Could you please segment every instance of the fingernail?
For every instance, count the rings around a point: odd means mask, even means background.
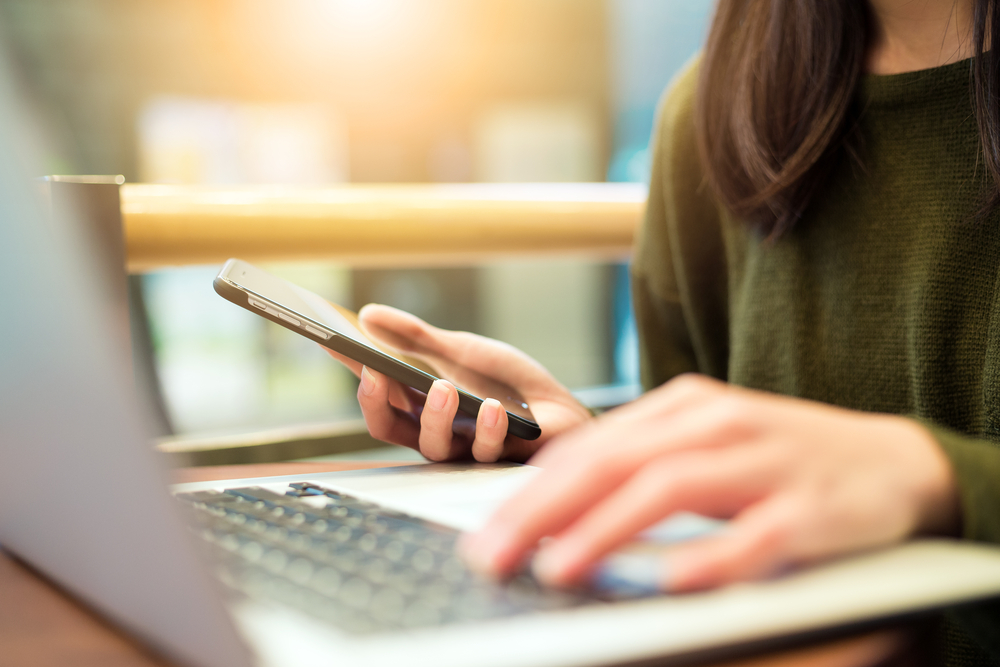
[[[375,379],[366,366],[362,368],[360,383],[360,388],[365,395],[369,395],[375,390]]]
[[[494,528],[466,534],[459,546],[460,554],[463,559],[473,571],[486,575],[494,576],[502,573],[501,563],[506,560],[504,557],[508,542],[503,535]]]
[[[541,549],[532,560],[531,569],[534,575],[542,582],[551,585],[558,585],[561,581],[562,569],[560,565],[558,555],[553,553],[551,549]]]
[[[591,584],[600,591],[619,596],[652,595],[669,589],[666,563],[660,554],[623,554],[610,555],[596,567],[592,575]]]
[[[445,382],[441,380],[436,380],[428,393],[427,403],[432,410],[439,411],[443,409],[448,397],[448,393],[445,386]]]
[[[496,426],[499,421],[500,415],[501,405],[496,399],[486,399],[483,404],[481,411],[482,411],[482,422],[484,426],[492,428]]]
[[[481,533],[467,533],[461,539],[458,545],[459,554],[469,567],[474,571],[485,574],[493,572],[492,560],[489,556],[489,548],[488,541],[484,539]]]

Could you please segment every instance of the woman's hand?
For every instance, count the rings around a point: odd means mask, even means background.
[[[956,533],[959,521],[956,489],[949,462],[928,432],[914,421],[899,417],[857,412],[808,401],[741,389],[699,376],[684,376],[550,443],[532,462],[545,468],[530,484],[498,510],[484,529],[462,541],[462,552],[474,567],[495,574],[508,574],[522,565],[529,551],[547,536],[532,563],[538,578],[551,585],[568,585],[585,579],[599,560],[666,516],[682,510],[731,520],[724,530],[672,547],[651,571],[659,588],[674,591],[699,589],[772,575],[794,565],[899,541],[917,533]]]
[[[384,441],[417,449],[430,460],[441,461],[472,456],[478,461],[489,462],[501,459],[526,460],[548,439],[589,419],[590,413],[539,364],[519,350],[498,341],[473,334],[439,329],[408,313],[383,305],[367,305],[360,311],[359,318],[365,332],[380,343],[420,360],[432,367],[439,377],[450,379],[460,386],[469,386],[470,373],[477,373],[509,385],[524,398],[542,431],[540,439],[528,441],[507,434],[507,414],[499,402],[491,398],[484,401],[475,420],[458,413],[458,392],[448,380],[437,380],[426,396],[357,363],[333,354],[361,377],[358,398],[367,425],[372,436]]]

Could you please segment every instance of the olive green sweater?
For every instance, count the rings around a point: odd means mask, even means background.
[[[704,182],[692,125],[697,62],[680,74],[664,98],[654,144],[654,161],[647,214],[638,238],[633,270],[633,285],[644,385],[653,387],[684,371],[700,372],[740,385],[867,411],[909,415],[927,425],[951,461],[960,487],[964,534],[967,539],[1000,542],[1000,304],[997,295],[1000,261],[1000,213],[978,223],[972,220],[984,180],[970,93],[969,60],[935,69],[890,76],[864,76],[857,92],[864,167],[844,156],[797,226],[774,243],[767,243],[719,205]]]

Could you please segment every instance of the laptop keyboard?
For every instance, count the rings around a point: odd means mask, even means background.
[[[177,494],[194,510],[196,532],[214,547],[219,562],[219,576],[224,584],[250,597],[286,604],[352,633],[361,634],[405,628],[427,627],[598,603],[603,599],[589,592],[542,589],[528,573],[500,583],[472,573],[454,554],[458,531],[306,483],[292,484],[287,496],[256,487]]]

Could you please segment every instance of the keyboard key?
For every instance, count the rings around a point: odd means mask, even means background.
[[[417,572],[426,573],[430,572],[434,567],[435,563],[434,556],[428,549],[420,549],[414,553],[410,561],[412,566]]]
[[[407,550],[403,542],[394,539],[387,544],[383,551],[384,556],[391,561],[397,562],[401,561],[406,554]]]
[[[361,565],[360,572],[366,579],[377,584],[384,584],[387,580],[392,570],[392,564],[388,561],[381,559],[367,560]]]
[[[340,573],[336,570],[330,567],[324,567],[318,571],[311,582],[322,594],[333,597],[339,589],[342,579]]]
[[[288,577],[297,583],[302,584],[306,584],[312,576],[314,569],[313,563],[307,559],[299,557],[290,563],[285,573]]]
[[[278,549],[272,549],[265,553],[261,560],[261,564],[273,573],[281,573],[285,568],[288,561],[288,557],[286,553]]]
[[[253,541],[249,541],[242,546],[239,554],[249,561],[256,562],[260,560],[264,553],[264,548],[259,542]]]
[[[375,619],[387,623],[394,623],[398,621],[403,613],[405,602],[403,595],[399,592],[391,588],[381,588],[372,598],[369,607],[369,611]]]
[[[361,609],[367,606],[371,593],[371,585],[362,579],[357,577],[353,577],[343,584],[338,593],[338,598],[350,606]]]
[[[372,533],[365,533],[358,538],[357,543],[358,548],[366,552],[371,552],[378,546],[378,539],[376,535]]]

